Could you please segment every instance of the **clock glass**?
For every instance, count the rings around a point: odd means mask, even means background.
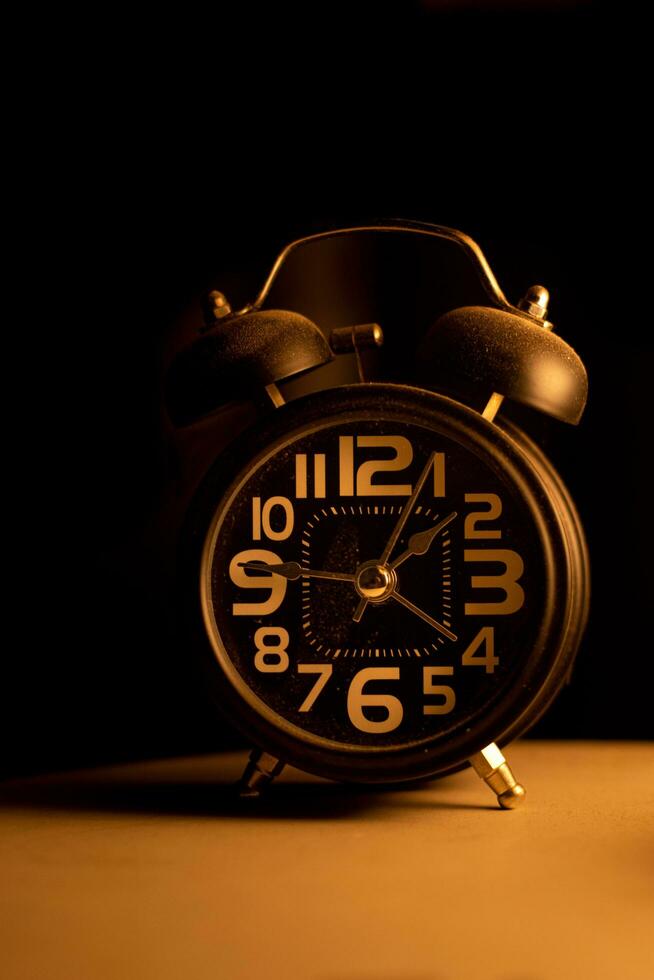
[[[399,388],[394,398],[375,399],[374,386],[365,386],[352,400],[333,392],[320,411],[299,412],[246,462],[212,509],[204,541],[200,579],[202,614],[211,654],[232,689],[267,727],[318,751],[374,755],[465,741],[473,729],[495,722],[510,700],[527,703],[552,613],[552,556],[537,490],[517,449],[507,451],[508,438],[470,411],[438,396]]]

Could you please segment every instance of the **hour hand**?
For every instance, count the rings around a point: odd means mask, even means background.
[[[414,534],[408,539],[408,548],[397,557],[391,564],[391,568],[395,569],[409,558],[415,555],[421,555],[426,553],[431,545],[435,537],[450,523],[457,517],[457,512],[453,512],[431,528],[425,530]]]
[[[240,562],[240,567],[247,569],[274,574],[282,577],[290,581],[294,581],[301,577],[319,578],[340,581],[354,582],[355,578],[354,574],[308,569],[296,562],[290,562],[271,565],[263,562]]]

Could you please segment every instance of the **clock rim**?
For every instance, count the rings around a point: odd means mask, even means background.
[[[528,728],[550,704],[567,678],[582,633],[578,626],[588,605],[583,582],[574,589],[574,576],[579,577],[579,555],[584,553],[582,526],[569,518],[569,496],[558,475],[544,455],[517,428],[514,436],[466,406],[446,396],[407,385],[368,383],[327,389],[290,402],[240,436],[238,442],[210,468],[190,510],[181,566],[185,593],[185,619],[199,653],[203,676],[211,695],[230,722],[259,747],[293,765],[318,775],[363,782],[386,782],[419,779],[460,768],[468,758],[491,741],[505,743]],[[285,721],[282,727],[270,720],[271,708],[263,715],[239,692],[221,664],[205,626],[197,575],[220,513],[226,513],[233,498],[258,464],[281,446],[296,439],[309,428],[321,428],[357,411],[379,414],[385,403],[399,416],[404,410],[407,420],[447,435],[498,469],[498,461],[530,512],[544,555],[546,593],[541,620],[542,634],[526,661],[519,692],[515,680],[508,695],[497,694],[492,712],[471,732],[461,732],[443,742],[443,735],[405,745],[362,747],[327,741]],[[572,545],[581,537],[581,547]]]

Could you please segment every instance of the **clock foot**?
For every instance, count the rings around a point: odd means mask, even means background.
[[[242,776],[238,784],[239,794],[242,798],[260,796],[262,792],[284,768],[284,763],[268,753],[258,750],[253,750]]]
[[[477,773],[496,794],[500,806],[504,809],[513,809],[521,803],[525,796],[525,788],[517,782],[501,751],[495,743],[491,743],[470,759],[470,763]]]

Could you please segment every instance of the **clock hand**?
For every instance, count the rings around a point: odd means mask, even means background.
[[[391,563],[391,570],[395,569],[410,557],[414,555],[421,555],[426,553],[437,535],[442,530],[457,517],[457,512],[453,512],[437,524],[431,528],[414,534],[409,538],[407,549],[403,552]]]
[[[414,507],[419,495],[433,465],[435,453],[432,452],[421,474],[409,499],[403,509],[380,559],[380,564],[385,564],[403,529],[408,518]],[[368,599],[362,598],[356,609],[352,620],[359,623],[366,608],[368,603]]]
[[[457,641],[457,636],[443,625],[422,610],[396,591],[390,592],[390,598],[394,599],[430,625],[440,633],[452,641]]]
[[[257,570],[280,576],[290,581],[294,581],[301,577],[320,578],[341,581],[354,582],[356,575],[346,573],[308,569],[295,562],[290,562],[272,565],[268,565],[262,562],[240,562],[239,566],[246,569]]]

